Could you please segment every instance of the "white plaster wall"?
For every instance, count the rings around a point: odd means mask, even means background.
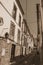
[[[15,55],[16,56],[20,56],[20,49],[21,47],[20,46],[16,46]]]
[[[12,16],[12,12],[14,4],[16,5],[17,9],[18,14],[17,12],[16,22],[18,22],[19,18],[18,20],[18,16],[19,12],[22,18],[22,14],[15,0],[10,0],[12,1],[8,0],[1,0],[1,2],[5,7]]]
[[[2,16],[4,21],[4,25],[2,26],[0,26],[0,35],[3,35],[5,32],[9,32],[10,30],[10,23],[11,21],[14,22],[15,26],[15,34],[14,39],[17,43],[17,39],[18,29],[21,31],[21,29],[18,24],[19,24],[19,13],[21,16],[21,24],[23,20],[23,16],[15,0],[10,0],[12,1],[8,0],[0,0],[1,2],[7,10],[8,11],[7,13],[6,11],[2,6],[0,3],[0,16]],[[8,12],[12,15],[12,11],[14,3],[17,7],[17,11],[16,20],[15,22],[14,20],[8,13]],[[5,29],[3,31],[3,28],[7,28]],[[22,28],[22,25],[21,26]],[[21,33],[22,33],[23,32],[21,32]]]
[[[10,0],[12,1],[8,0],[1,0],[2,3],[5,7],[10,13],[11,14],[12,14],[13,4],[15,0]]]
[[[0,17],[4,18],[3,19],[4,24],[1,26],[0,27],[0,36],[2,36],[6,33],[4,32],[7,32],[9,33],[10,23],[10,16],[9,15],[2,6],[0,3]]]
[[[40,1],[40,10],[41,8],[40,12],[41,10],[41,14],[42,24],[42,32],[43,30],[43,8],[41,2],[41,0]]]

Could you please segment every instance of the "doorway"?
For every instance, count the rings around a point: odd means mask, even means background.
[[[10,61],[14,61],[15,51],[15,46],[17,45],[12,44],[11,53],[11,57]]]

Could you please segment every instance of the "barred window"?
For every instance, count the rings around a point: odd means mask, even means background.
[[[13,22],[11,21],[10,33],[10,35],[13,39],[14,38],[15,26]]]
[[[13,17],[16,21],[16,18],[17,8],[15,4],[14,3],[13,13],[12,11],[13,15]]]

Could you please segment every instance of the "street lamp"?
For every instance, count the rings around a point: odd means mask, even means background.
[[[8,40],[9,35],[7,31],[5,34],[5,38],[7,41],[8,44],[10,42],[9,38]]]
[[[5,38],[7,39],[9,36],[8,32],[5,33]]]

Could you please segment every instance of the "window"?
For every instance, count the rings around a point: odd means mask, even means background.
[[[13,44],[12,43],[11,53],[11,57],[10,61],[13,61],[15,56],[15,47],[17,47]]]
[[[18,43],[20,43],[20,30],[18,30]]]
[[[0,17],[0,26],[3,25],[3,19],[4,18]]]
[[[15,26],[13,22],[11,22],[10,33],[10,37],[11,35],[12,39],[14,38]]]
[[[15,4],[14,3],[13,13],[13,17],[16,21],[16,18],[17,8]]]
[[[22,21],[22,32],[24,30],[24,26]]]
[[[21,28],[21,16],[19,14],[19,25]]]
[[[39,22],[40,18],[39,20],[40,16],[40,5],[39,4],[35,5],[37,6],[37,22],[38,30],[38,34],[40,34],[40,30],[39,26],[40,20]]]
[[[24,35],[24,46],[27,46],[27,39]]]

